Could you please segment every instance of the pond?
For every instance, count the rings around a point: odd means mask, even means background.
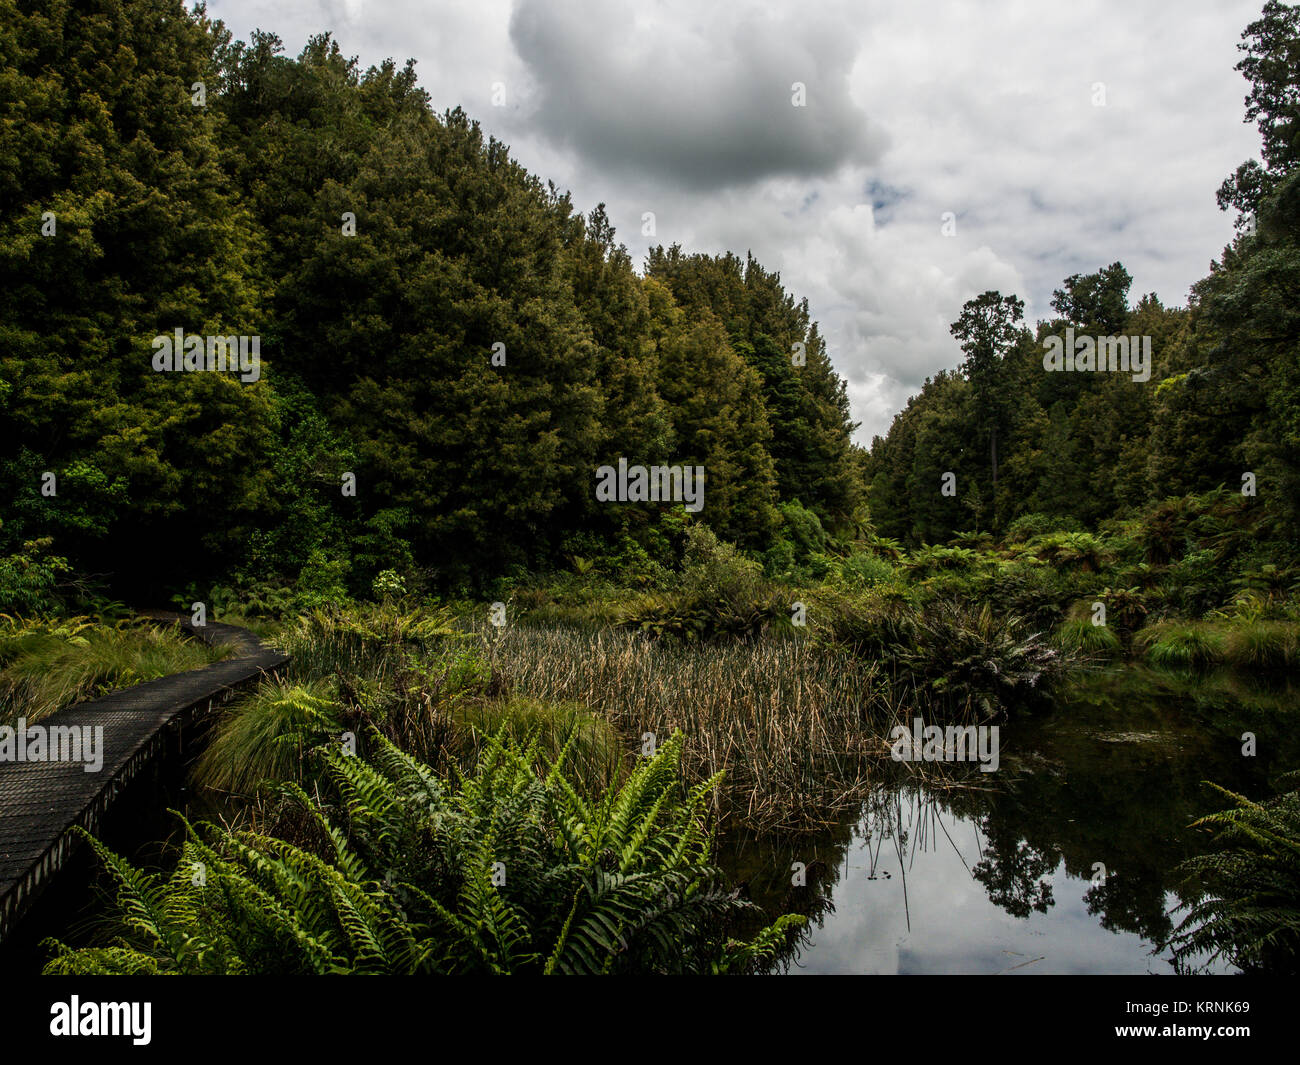
[[[1231,803],[1201,782],[1209,780],[1255,799],[1269,796],[1269,779],[1300,764],[1300,691],[1289,680],[1224,674],[1198,677],[1157,673],[1141,667],[1118,667],[1077,676],[1049,714],[1002,725],[1000,766],[996,773],[922,774],[903,766],[883,781],[857,817],[815,836],[791,840],[734,836],[722,841],[721,863],[768,913],[802,911],[812,918],[802,938],[775,969],[792,973],[1115,973],[1172,973],[1177,969],[1158,943],[1179,922],[1176,865],[1206,845],[1208,832],[1187,827],[1197,818]],[[1245,732],[1256,736],[1257,754],[1242,756]],[[804,864],[806,886],[793,885],[795,862]],[[1205,971],[1231,972],[1222,962]]]

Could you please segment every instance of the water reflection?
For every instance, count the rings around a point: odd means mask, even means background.
[[[842,822],[819,837],[779,841],[737,837],[726,842],[722,861],[769,913],[794,910],[810,914],[809,927],[775,968],[798,973],[1172,973],[1171,956],[1157,948],[1174,926],[1169,912],[1178,902],[1175,867],[1202,844],[1188,824],[1219,803],[1200,783],[1210,778],[1251,795],[1266,795],[1269,776],[1300,763],[1300,751],[1285,724],[1296,698],[1286,686],[1244,692],[1237,682],[1163,676],[1131,670],[1085,678],[1049,718],[1003,728],[1003,771],[926,781],[902,769],[882,783],[855,821]],[[1258,733],[1260,758],[1242,758],[1240,735],[1247,728]],[[806,885],[794,884],[796,862],[806,866]]]

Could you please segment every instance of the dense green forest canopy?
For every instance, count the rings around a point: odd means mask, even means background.
[[[1065,280],[1052,305],[1060,317],[1024,328],[1014,296],[986,293],[955,324],[954,371],[932,377],[868,453],[854,446],[846,389],[807,306],[750,256],[690,254],[678,246],[654,248],[638,273],[600,205],[583,216],[564,193],[528,172],[459,108],[436,114],[410,63],[360,69],[327,34],[312,39],[296,59],[268,32],[237,43],[222,25],[174,0],[0,3],[0,500],[0,556],[30,560],[50,552],[141,597],[208,580],[308,582],[321,590],[367,591],[378,571],[395,570],[412,582],[470,590],[494,575],[604,555],[629,568],[674,557],[685,515],[673,504],[605,506],[594,499],[595,469],[619,461],[703,465],[708,483],[703,520],[720,536],[767,558],[875,533],[918,544],[1039,514],[1087,527],[1170,497],[1257,477],[1258,501],[1282,537],[1300,505],[1300,365],[1297,361],[1300,207],[1295,166],[1297,14],[1272,1],[1245,34],[1248,115],[1264,134],[1264,162],[1244,165],[1218,195],[1243,216],[1239,234],[1182,310],[1148,295],[1131,305],[1122,264]],[[1150,337],[1153,371],[1145,382],[1120,373],[1045,373],[1042,341],[1066,331]],[[261,374],[155,372],[152,339],[178,331],[197,336],[260,337]],[[939,490],[950,471],[957,494]]]
[[[310,569],[317,579],[367,588],[376,569],[429,568],[449,582],[620,544],[633,553],[661,548],[671,508],[598,507],[592,494],[596,467],[617,460],[701,465],[708,471],[708,520],[722,535],[757,549],[778,533],[783,503],[831,528],[847,528],[861,502],[845,389],[808,314],[759,263],[659,249],[639,277],[600,206],[584,218],[459,110],[435,115],[410,63],[362,70],[323,35],[290,60],[269,33],[234,43],[222,26],[167,0],[79,5],[5,3],[0,38],[4,66],[2,372],[4,550],[44,536],[80,568],[163,582],[237,572],[250,581]],[[259,336],[264,370],[255,384],[217,373],[154,373],[150,340],[179,328],[194,335]]]

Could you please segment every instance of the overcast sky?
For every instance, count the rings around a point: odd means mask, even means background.
[[[411,56],[436,108],[461,105],[532,171],[568,190],[583,213],[602,201],[639,267],[650,244],[680,242],[687,251],[752,253],[798,297],[807,297],[849,390],[860,443],[880,433],[925,378],[961,359],[948,328],[966,300],[991,287],[1023,297],[1029,321],[1050,316],[1049,296],[1065,277],[1121,260],[1134,277],[1132,299],[1154,290],[1167,305],[1185,305],[1188,289],[1231,238],[1233,221],[1216,207],[1214,191],[1239,162],[1258,155],[1258,134],[1242,121],[1246,81],[1234,70],[1241,31],[1259,14],[1263,0],[1188,0],[1162,5],[1102,0],[1043,3],[909,0],[888,4],[778,0],[705,4],[700,0],[305,0],[209,0],[208,11],[244,40],[255,27],[277,33],[294,56],[312,33],[328,30],[364,65]],[[791,106],[794,82],[806,85],[806,107]],[[655,214],[656,236],[642,237],[643,213]],[[956,235],[941,234],[945,211],[956,215]],[[505,86],[504,106],[493,105],[494,83]]]

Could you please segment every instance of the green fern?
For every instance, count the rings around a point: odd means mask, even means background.
[[[294,840],[267,833],[188,824],[177,867],[166,877],[136,869],[96,841],[91,842],[113,885],[113,917],[103,943],[76,951],[55,942],[47,973],[310,974],[341,973],[522,973],[749,972],[770,960],[802,917],[784,917],[746,942],[729,933],[756,909],[730,889],[710,858],[713,841],[706,816],[717,778],[686,791],[681,784],[682,737],[676,734],[620,785],[586,801],[564,774],[573,739],[539,776],[537,737],[524,744],[506,740],[504,730],[486,744],[477,768],[450,785],[374,730],[367,738],[368,759],[350,755],[338,744],[321,750],[323,774],[316,794],[292,784],[280,788],[284,810],[305,812]]]
[[[1255,802],[1215,785],[1209,785],[1235,803],[1234,808],[1208,815],[1193,824],[1217,829],[1218,850],[1190,859],[1179,868],[1192,890],[1190,900],[1178,908],[1188,912],[1169,941],[1179,964],[1199,955],[1207,955],[1207,963],[1224,957],[1243,970],[1283,975],[1300,974],[1300,790],[1288,790],[1266,802]],[[1284,775],[1283,784],[1300,784],[1300,772]]]

